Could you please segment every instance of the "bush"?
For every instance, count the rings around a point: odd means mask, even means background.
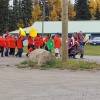
[[[59,60],[51,60],[46,62],[41,65],[41,68],[61,68],[62,66],[62,61],[58,59]]]

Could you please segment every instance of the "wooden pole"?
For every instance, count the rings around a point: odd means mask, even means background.
[[[68,0],[62,0],[62,61],[64,62],[68,60],[68,43],[65,42],[68,40]]]
[[[44,27],[45,15],[45,0],[43,0],[43,12],[42,25],[42,39],[43,37],[44,31]]]

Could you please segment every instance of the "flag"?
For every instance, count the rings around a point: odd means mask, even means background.
[[[33,28],[30,28],[30,34],[28,34],[32,37],[36,37],[37,35],[37,30]]]
[[[52,40],[48,40],[50,41],[46,41],[48,42],[46,43],[49,51],[50,50],[54,47],[54,42]]]
[[[21,37],[22,36],[26,36],[26,35],[25,31],[21,28],[19,28],[20,32]]]

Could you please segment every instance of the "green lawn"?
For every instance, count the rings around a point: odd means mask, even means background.
[[[84,52],[85,50],[84,54],[87,55],[91,55],[100,56],[100,46],[87,45],[84,47]]]
[[[100,46],[97,46],[85,45],[84,50],[85,51],[84,54],[87,55],[91,55],[100,56]],[[24,50],[24,52],[27,52],[27,47],[25,45]],[[52,51],[54,54],[54,49]]]

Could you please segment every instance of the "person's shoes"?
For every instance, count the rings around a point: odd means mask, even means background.
[[[72,59],[76,59],[78,58],[74,58]]]
[[[85,58],[81,57],[79,58],[83,59]]]
[[[28,58],[28,53],[26,55]]]
[[[15,54],[15,57],[17,57],[17,54]]]

